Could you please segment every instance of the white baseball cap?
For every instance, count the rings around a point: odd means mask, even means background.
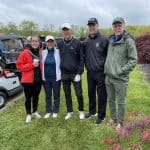
[[[64,23],[61,27],[62,31],[64,28],[71,29],[71,25],[68,23]]]
[[[53,36],[46,36],[45,41],[46,43],[49,39],[50,40],[54,41],[55,40]]]
[[[29,41],[31,40],[31,36],[27,36],[29,37],[25,38]]]

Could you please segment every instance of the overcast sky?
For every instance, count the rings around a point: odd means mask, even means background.
[[[0,22],[5,23],[12,22],[16,22],[14,23],[18,24],[23,20],[31,20],[38,23],[41,26],[48,23],[53,24],[59,27],[62,23],[67,22],[78,25],[85,25],[87,24],[87,20],[91,17],[95,17],[98,19],[99,23],[102,28],[109,27],[111,27],[111,23],[113,18],[117,16],[121,16],[126,20],[126,24],[133,25],[145,25],[149,24],[150,26],[150,0],[95,0],[0,0]]]

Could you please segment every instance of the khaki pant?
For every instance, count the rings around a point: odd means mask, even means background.
[[[110,114],[111,118],[112,119],[118,123],[123,124],[124,120],[125,112],[125,102],[126,94],[128,83],[128,82],[119,81],[114,79],[107,76],[106,75],[105,81],[107,93],[109,106],[110,110]]]

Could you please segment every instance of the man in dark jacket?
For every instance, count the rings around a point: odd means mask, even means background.
[[[71,91],[71,83],[73,83],[75,90],[76,95],[78,100],[79,117],[80,119],[84,119],[83,104],[82,86],[81,83],[81,74],[83,73],[84,65],[83,50],[82,50],[80,41],[74,38],[73,37],[71,27],[69,23],[64,23],[62,26],[62,32],[64,36],[64,39],[59,42],[58,43],[58,47],[60,51],[60,55],[61,61],[60,66],[62,75],[62,79],[63,87],[65,94],[67,109],[67,114],[65,118],[65,120],[69,119],[72,116],[73,112],[72,102]]]
[[[95,18],[90,18],[88,21],[89,33],[89,37],[85,40],[84,45],[85,63],[87,71],[88,90],[89,102],[89,113],[84,117],[89,118],[90,118],[97,115],[96,110],[96,91],[97,89],[98,101],[98,117],[95,124],[102,124],[100,123],[104,120],[106,113],[106,109],[107,97],[105,84],[104,65],[106,59],[108,43],[108,39],[99,33],[99,29],[98,20]]]

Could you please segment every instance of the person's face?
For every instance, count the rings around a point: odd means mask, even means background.
[[[54,41],[52,40],[48,40],[46,43],[47,48],[50,49],[54,47],[55,45]]]
[[[98,32],[99,28],[98,24],[89,24],[88,26],[89,30],[89,34],[92,35],[94,35]]]
[[[70,29],[64,28],[63,30],[62,28],[62,32],[65,40],[66,39],[67,40],[68,39],[69,41],[72,37],[72,31]]]
[[[39,38],[37,37],[32,37],[30,43],[32,48],[33,48],[37,49],[40,45]]]
[[[121,23],[115,23],[117,24],[113,24],[113,30],[115,35],[120,35],[124,32],[125,28],[125,25]]]

